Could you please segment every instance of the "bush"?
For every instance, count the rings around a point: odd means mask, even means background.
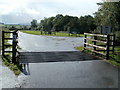
[[[115,34],[116,38],[115,39],[115,45],[120,46],[120,31],[116,31]]]

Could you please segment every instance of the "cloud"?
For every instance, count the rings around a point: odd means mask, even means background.
[[[90,0],[92,1],[86,0],[0,0],[0,15],[1,15],[0,17],[2,17],[2,21],[6,23],[19,23],[21,22],[26,23],[31,20],[34,19],[40,20],[41,19],[45,17],[55,16],[57,14],[69,15],[78,16],[78,17],[82,15],[85,15],[95,13],[93,12],[97,11],[97,7],[98,8],[96,4],[96,3],[102,1],[100,0]],[[12,21],[11,19],[12,17]]]

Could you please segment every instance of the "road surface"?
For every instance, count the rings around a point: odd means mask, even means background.
[[[24,69],[23,68],[23,72],[27,77],[27,78],[25,82],[21,87],[24,88],[118,88],[118,68],[115,67],[102,60],[92,60],[90,61],[81,61],[57,62],[31,63],[27,63]],[[74,47],[80,45],[82,46],[83,44],[83,38],[75,38],[51,37],[39,36],[21,33],[19,33],[19,45],[24,49],[23,51],[33,52],[36,51],[59,51],[75,51]],[[34,47],[36,48],[31,48]]]

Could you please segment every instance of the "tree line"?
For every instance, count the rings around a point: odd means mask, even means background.
[[[101,28],[99,27],[102,26],[111,26],[112,28],[112,33],[116,35],[117,38],[116,39],[118,43],[118,40],[120,44],[120,7],[119,9],[120,5],[120,2],[105,2],[101,3],[97,3],[98,7],[99,5],[98,11],[93,14],[95,16],[87,15],[79,17],[71,16],[67,15],[63,16],[62,14],[59,14],[55,16],[47,18],[42,19],[39,24],[38,22],[37,24],[37,20],[32,20],[31,22],[31,26],[19,26],[19,29],[31,30],[35,30],[51,32],[56,32],[63,31],[75,33],[81,33],[81,34],[85,32],[100,33]],[[10,26],[12,27],[8,27],[12,29],[16,29],[16,26]]]
[[[39,24],[37,24],[37,20],[33,20],[31,23],[31,27],[32,27],[38,30],[51,31],[73,31],[80,32],[80,33],[93,31],[97,33],[99,33],[100,29],[99,27],[102,26],[111,26],[112,28],[112,33],[115,33],[116,31],[120,31],[120,2],[106,2],[102,3],[97,3],[98,7],[99,5],[98,11],[94,13],[94,17],[90,15],[82,16],[80,18],[72,16],[67,15],[63,16],[62,14],[59,14],[54,17],[45,18],[42,20],[41,20]]]
[[[98,7],[99,5],[98,11],[94,13],[94,17],[90,15],[82,16],[80,18],[67,15],[63,16],[62,14],[59,14],[54,17],[44,18],[44,19],[40,21],[40,23],[37,28],[39,29],[37,30],[48,31],[65,31],[79,33],[89,32],[96,33],[100,33],[101,29],[100,26],[110,26],[112,27],[112,31],[111,33],[116,35],[116,41],[119,45],[120,41],[120,2],[104,2],[102,3],[97,3]],[[33,26],[32,22],[31,25],[32,26]],[[34,22],[34,21],[35,20],[31,21]]]
[[[52,30],[52,32],[56,31],[54,32],[64,31],[76,33],[81,33],[93,31],[96,27],[94,19],[91,15],[81,16],[80,18],[72,16],[67,15],[63,16],[62,14],[59,14],[54,17],[44,18],[43,21],[42,19],[38,25],[37,24],[37,20],[32,20],[31,25],[31,27],[37,30],[46,31],[51,32]]]

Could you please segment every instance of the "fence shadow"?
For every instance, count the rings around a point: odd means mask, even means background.
[[[27,63],[22,65],[24,65],[22,68],[22,73],[24,73],[26,75],[30,75],[29,64]]]

